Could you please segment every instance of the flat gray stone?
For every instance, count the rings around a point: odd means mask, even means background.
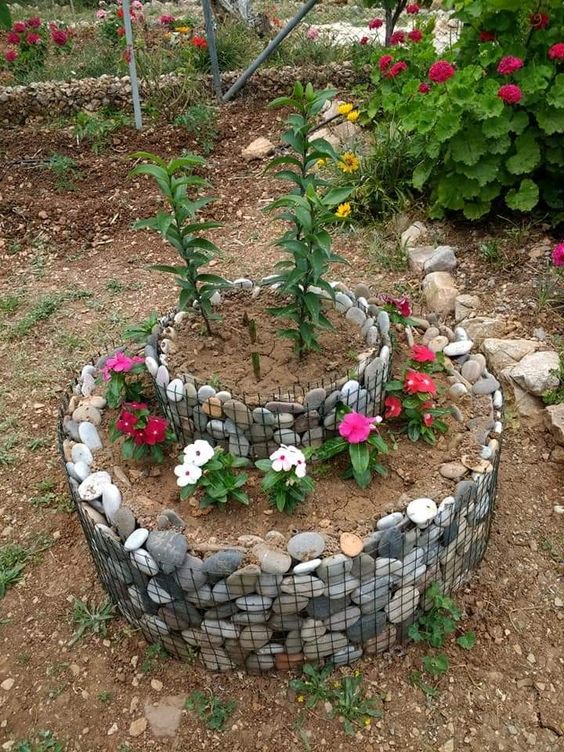
[[[182,534],[171,531],[152,531],[149,536],[146,543],[146,548],[162,570],[166,574],[173,572],[175,568],[179,567],[183,562],[187,551],[187,543],[186,539]]]
[[[243,553],[236,550],[229,549],[220,551],[211,555],[203,561],[203,571],[211,581],[218,581],[230,575],[239,568],[243,559]]]
[[[305,561],[317,558],[321,555],[325,548],[325,540],[321,534],[314,532],[300,533],[294,536],[288,541],[287,550],[293,558],[299,561]]]
[[[253,422],[253,415],[244,403],[234,399],[223,402],[223,410],[226,416],[232,420],[234,424],[245,429],[250,428]]]

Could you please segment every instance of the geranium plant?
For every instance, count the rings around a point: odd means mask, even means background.
[[[281,445],[277,450],[270,455],[269,459],[257,460],[254,465],[265,473],[261,486],[262,490],[266,493],[271,503],[281,512],[291,513],[299,503],[303,501],[307,495],[314,490],[314,482],[307,474],[306,457],[304,453],[294,446]]]
[[[96,11],[96,17],[98,20],[98,27],[100,35],[107,40],[115,44],[118,43],[125,44],[124,10],[120,1],[115,5],[111,5],[108,9],[100,8]],[[133,0],[130,4],[130,17],[132,24],[140,24],[144,21],[143,4],[140,0]]]
[[[270,204],[269,210],[282,209],[280,218],[290,224],[290,228],[277,240],[277,245],[290,257],[276,264],[277,274],[268,282],[279,284],[280,293],[288,299],[284,305],[270,308],[270,312],[277,317],[291,322],[292,326],[281,330],[279,334],[293,340],[297,353],[301,358],[308,351],[319,350],[318,330],[333,328],[324,311],[319,290],[332,300],[336,294],[325,278],[331,263],[344,263],[343,259],[332,251],[331,237],[326,228],[329,224],[345,220],[352,210],[346,200],[352,191],[351,187],[330,188],[317,169],[318,162],[328,159],[339,161],[339,157],[331,145],[323,138],[312,138],[310,133],[316,124],[316,119],[327,101],[335,94],[334,90],[315,91],[310,83],[305,86],[296,81],[292,95],[279,98],[270,103],[272,107],[290,107],[293,111],[287,119],[288,129],[281,138],[293,153],[277,157],[271,161],[269,168],[284,167],[275,176],[292,183],[294,187],[291,192]]]
[[[39,17],[35,16],[22,21],[14,22],[5,36],[5,41],[10,45],[4,54],[4,59],[9,68],[18,79],[44,68],[46,58],[50,49],[59,54],[70,49],[72,35],[70,30],[65,26],[52,22],[47,24]]]
[[[219,447],[214,449],[207,441],[199,439],[187,446],[180,458],[180,464],[174,468],[181,499],[187,499],[198,489],[204,491],[199,501],[200,508],[204,509],[211,506],[223,506],[231,499],[245,505],[249,503],[248,495],[243,489],[248,477],[246,473],[236,473],[235,470],[249,465],[249,460],[242,457],[237,457]]]
[[[139,376],[145,372],[144,358],[140,356],[129,356],[123,352],[119,351],[107,358],[102,370],[102,377],[107,386],[105,396],[109,407],[116,408],[124,401],[138,402],[141,398],[141,383],[137,380],[131,380],[129,376]]]
[[[405,11],[409,16],[414,16],[418,14],[420,10],[420,6],[416,3],[405,0],[364,0],[364,4],[368,7],[377,6],[384,9],[384,19],[376,17],[370,20],[367,27],[372,30],[377,29],[385,25],[385,45],[388,46],[398,43],[399,38],[402,42],[404,32],[395,32],[395,27],[401,15]],[[402,35],[400,38],[396,35]]]
[[[165,458],[163,449],[166,444],[175,440],[175,436],[169,425],[168,420],[159,416],[152,415],[147,404],[142,402],[129,402],[124,404],[119,417],[111,427],[109,433],[112,441],[125,437],[122,446],[122,454],[124,458],[139,461],[147,459],[159,463]]]
[[[342,409],[340,422],[338,428],[339,436],[329,440],[315,451],[315,459],[326,460],[347,451],[350,463],[343,477],[348,478],[352,477],[361,488],[365,488],[371,483],[374,471],[383,476],[388,472],[379,460],[379,454],[388,454],[388,446],[379,432],[378,427],[382,422],[382,416],[367,417],[358,412]]]
[[[184,265],[153,265],[153,269],[174,275],[181,290],[179,297],[179,307],[182,311],[194,305],[200,311],[208,334],[212,334],[210,321],[215,317],[212,310],[212,296],[222,287],[229,284],[219,275],[201,272],[200,267],[210,262],[213,257],[219,253],[218,247],[201,234],[207,230],[220,227],[219,223],[212,221],[199,222],[197,216],[200,210],[212,201],[212,197],[188,196],[188,190],[197,190],[208,185],[207,181],[193,173],[194,168],[204,166],[205,162],[201,157],[191,154],[167,162],[156,155],[146,152],[137,152],[131,157],[146,160],[132,170],[131,175],[149,175],[154,179],[168,206],[168,211],[159,211],[155,217],[136,222],[134,226],[138,229],[150,228],[156,231],[177,250]]]

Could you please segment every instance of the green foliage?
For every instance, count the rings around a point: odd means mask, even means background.
[[[298,504],[304,501],[305,497],[315,489],[314,481],[304,474],[301,478],[296,473],[298,465],[292,465],[287,471],[283,468],[276,471],[273,467],[273,462],[269,459],[263,459],[255,462],[255,466],[266,474],[261,483],[261,487],[268,497],[270,502],[279,512],[292,513]],[[309,456],[311,452],[303,453],[293,447],[277,451],[288,456],[294,454],[299,460],[300,466],[305,474],[305,456]]]
[[[358,670],[352,675],[344,676],[340,681],[330,680],[334,668],[331,663],[327,663],[321,670],[310,664],[306,664],[303,669],[303,676],[290,681],[290,686],[297,694],[297,701],[305,703],[305,707],[311,710],[315,708],[319,702],[328,702],[330,706],[329,717],[340,719],[343,725],[343,729],[347,735],[354,735],[359,728],[370,727],[372,719],[381,717],[381,712],[376,706],[375,700],[367,695],[363,683],[363,678]]]
[[[132,170],[131,175],[148,175],[154,179],[168,206],[168,211],[161,211],[154,217],[135,223],[137,229],[149,228],[156,231],[179,252],[184,265],[154,265],[155,270],[172,274],[181,290],[179,297],[179,307],[182,311],[194,305],[198,308],[204,320],[208,334],[211,334],[210,320],[214,318],[211,299],[218,289],[227,286],[227,281],[218,275],[200,272],[199,268],[208,263],[220,251],[214,244],[202,236],[202,232],[219,227],[219,223],[212,221],[198,222],[197,217],[200,210],[213,200],[209,197],[188,197],[188,189],[199,189],[208,186],[208,182],[193,173],[193,168],[204,166],[204,160],[196,155],[188,154],[168,162],[153,154],[146,152],[137,152],[131,157],[146,160]]]
[[[15,752],[64,752],[64,745],[56,739],[52,732],[48,731],[39,731],[34,737],[23,740],[17,742],[14,748]]]
[[[115,608],[111,602],[106,600],[99,604],[93,603],[90,605],[81,599],[75,598],[73,603],[72,620],[77,625],[70,644],[73,645],[87,635],[97,634],[104,638],[107,636],[107,626],[109,621],[115,617]]]
[[[224,702],[212,693],[208,695],[201,691],[195,690],[185,699],[185,708],[196,713],[200,720],[205,724],[207,728],[213,731],[223,731],[225,724],[233,714],[237,706],[236,700],[228,700]]]
[[[242,457],[237,457],[221,448],[216,448],[213,456],[201,467],[202,473],[196,483],[190,484],[181,488],[180,495],[181,499],[189,498],[198,488],[204,490],[199,503],[201,509],[211,506],[224,507],[228,501],[233,500],[245,505],[249,505],[249,498],[243,488],[249,476],[245,473],[236,473],[235,470],[249,465],[249,460]],[[184,462],[184,456],[180,456],[180,462]]]
[[[564,403],[564,350],[562,350],[559,355],[559,368],[551,372],[554,375],[559,378],[559,383],[556,387],[545,392],[541,397],[546,405],[554,405]]]
[[[10,10],[6,1],[7,0],[0,0],[0,29],[10,30],[12,24],[12,20]]]
[[[57,190],[75,190],[74,180],[78,179],[80,176],[75,160],[63,154],[57,153],[53,153],[47,163],[47,169],[55,175]]]
[[[152,332],[153,328],[159,323],[159,317],[157,312],[153,312],[144,320],[136,324],[129,325],[124,332],[124,338],[133,342],[134,343],[145,343],[148,337]]]
[[[4,597],[8,589],[18,583],[21,579],[25,568],[27,564],[33,561],[44,551],[52,545],[52,539],[48,538],[40,538],[29,546],[25,547],[19,544],[7,544],[0,547],[0,600]]]
[[[71,290],[67,292],[51,293],[42,296],[29,312],[22,317],[19,321],[12,326],[6,329],[4,336],[9,340],[18,339],[24,337],[34,328],[37,323],[48,319],[56,313],[64,303],[91,297],[93,293],[83,290]]]
[[[73,131],[76,138],[79,143],[84,141],[90,144],[91,149],[95,154],[99,154],[102,150],[108,146],[111,134],[120,128],[130,124],[130,118],[125,114],[120,112],[107,116],[100,114],[93,114],[81,111],[75,117],[75,122]]]
[[[280,330],[279,334],[292,340],[300,358],[308,351],[319,350],[318,331],[333,328],[323,309],[321,295],[333,300],[335,293],[325,278],[332,263],[343,263],[343,259],[332,251],[332,240],[325,226],[340,220],[335,208],[346,201],[352,190],[349,185],[330,189],[316,168],[318,160],[339,159],[333,148],[325,139],[308,137],[310,132],[316,123],[316,119],[326,102],[335,94],[334,90],[315,91],[311,84],[303,85],[296,81],[292,95],[276,99],[271,103],[271,107],[289,107],[292,111],[287,120],[288,129],[281,137],[292,153],[277,157],[270,162],[269,169],[283,167],[275,176],[293,184],[292,191],[270,204],[269,210],[283,209],[278,218],[290,223],[290,228],[277,241],[277,245],[290,257],[276,264],[277,273],[268,282],[279,285],[279,291],[287,300],[286,304],[269,309],[270,313],[279,318],[290,321],[294,326]]]
[[[161,643],[153,643],[146,648],[143,660],[140,667],[141,673],[149,673],[155,669],[159,664],[169,658],[169,654]]]
[[[174,121],[174,125],[184,128],[195,140],[204,155],[209,155],[212,151],[219,134],[217,123],[218,117],[218,112],[217,108],[209,105],[200,103],[188,107],[183,114],[179,115]]]
[[[440,56],[455,64],[455,74],[445,82],[433,83],[428,80],[429,69],[436,57],[429,34],[418,44],[391,48],[392,63],[403,60],[409,67],[392,78],[378,67],[376,56],[372,80],[377,89],[366,106],[366,118],[394,123],[410,139],[412,152],[420,160],[413,171],[413,187],[429,191],[431,202],[430,215],[439,219],[449,212],[462,212],[467,219],[480,219],[503,201],[513,211],[528,213],[537,208],[548,209],[555,224],[564,217],[564,189],[561,177],[564,160],[562,137],[564,130],[564,73],[558,68],[559,61],[548,58],[549,47],[559,42],[564,21],[564,6],[557,0],[547,0],[540,9],[551,17],[548,27],[541,30],[532,28],[528,18],[539,10],[537,0],[503,6],[482,0],[455,2],[455,16],[464,23],[459,40]],[[523,67],[509,75],[497,72],[499,61],[506,56],[520,57],[524,62]],[[505,83],[520,87],[521,99],[517,104],[505,103],[498,92]],[[479,34],[485,31],[495,35],[495,40],[482,41]],[[431,87],[428,93],[420,93],[419,86],[424,81]]]

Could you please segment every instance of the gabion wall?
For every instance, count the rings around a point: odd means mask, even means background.
[[[171,377],[168,367],[168,357],[176,336],[175,328],[188,314],[181,312],[164,317],[149,337],[145,349],[147,369],[153,378],[157,397],[164,415],[172,422],[180,442],[186,444],[201,438],[220,446],[238,456],[266,458],[281,444],[300,446],[317,446],[336,434],[337,420],[336,405],[340,402],[365,415],[372,416],[381,412],[384,389],[390,370],[391,353],[390,320],[387,312],[368,302],[369,292],[359,285],[354,292],[341,285],[336,291],[335,302],[327,299],[327,305],[333,305],[361,335],[368,349],[360,355],[354,374],[303,386],[297,385],[274,394],[248,396],[223,389],[218,391],[210,384],[199,380],[189,373]],[[251,296],[260,295],[265,281],[256,286],[250,279],[238,279],[231,284]],[[221,313],[221,298],[217,292],[217,309]]]
[[[338,665],[386,650],[395,643],[406,640],[409,626],[426,610],[425,590],[433,581],[449,594],[465,583],[485,553],[494,511],[500,455],[502,395],[497,381],[488,373],[483,356],[474,356],[481,369],[471,391],[479,396],[484,415],[472,417],[467,430],[479,430],[482,460],[466,479],[454,484],[451,494],[438,503],[429,498],[415,498],[407,506],[374,521],[374,531],[363,539],[345,532],[339,538],[315,531],[300,532],[289,538],[274,530],[260,538],[245,530],[234,545],[211,543],[199,548],[184,537],[184,522],[172,508],[161,511],[152,530],[142,527],[122,500],[117,483],[122,480],[97,464],[96,456],[102,445],[97,428],[106,401],[95,393],[97,375],[105,360],[85,366],[78,381],[65,397],[60,413],[59,436],[70,488],[100,579],[123,616],[151,642],[158,642],[178,658],[196,655],[209,670],[220,671],[240,668],[252,673],[296,667],[308,661],[330,660]],[[471,345],[460,328],[458,345],[452,347],[457,369],[466,361]],[[210,553],[206,557],[197,554],[201,549]]]

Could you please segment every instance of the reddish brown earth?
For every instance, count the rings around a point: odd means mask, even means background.
[[[71,131],[30,126],[2,132],[0,151],[4,160],[0,185],[0,243],[1,295],[19,295],[16,309],[1,311],[0,388],[0,542],[28,544],[40,533],[50,534],[54,544],[26,568],[24,579],[0,601],[0,741],[6,749],[18,749],[12,742],[47,728],[70,750],[153,752],[168,750],[327,750],[377,752],[526,752],[553,752],[564,748],[564,690],[562,560],[563,518],[552,511],[563,499],[562,466],[548,460],[552,442],[542,430],[531,427],[509,406],[502,461],[498,507],[489,548],[479,572],[459,600],[465,612],[465,627],[477,633],[477,645],[468,653],[449,646],[450,670],[438,683],[439,695],[431,701],[408,681],[411,673],[420,667],[425,648],[414,646],[359,663],[369,693],[382,698],[383,717],[355,739],[345,736],[338,721],[327,721],[322,705],[310,713],[297,703],[286,676],[211,675],[199,667],[160,658],[141,671],[147,645],[120,618],[111,622],[106,640],[94,636],[72,644],[71,600],[75,597],[103,599],[76,515],[57,509],[66,492],[55,444],[58,402],[63,386],[89,355],[118,338],[127,323],[173,307],[176,293],[168,279],[147,269],[149,263],[174,261],[174,255],[157,237],[132,231],[129,224],[155,207],[153,189],[145,180],[129,179],[127,154],[140,147],[171,156],[192,145],[184,133],[165,127],[144,133],[122,132],[99,158],[74,142]],[[268,273],[279,252],[270,244],[276,232],[260,212],[278,189],[260,165],[241,162],[240,148],[261,134],[275,139],[281,123],[259,103],[248,100],[227,107],[221,121],[221,137],[208,166],[219,199],[213,215],[228,224],[214,235],[226,255],[215,268],[227,277]],[[541,325],[550,336],[562,331],[562,321],[548,305],[538,306],[538,285],[546,269],[551,239],[538,224],[508,235],[508,224],[499,219],[490,226],[432,225],[436,240],[457,245],[460,265],[456,276],[464,292],[481,292],[486,314],[507,305],[508,332],[525,337]],[[156,737],[150,725],[137,737],[130,736],[130,725],[169,695],[181,700],[196,688],[239,704],[223,735],[209,730],[191,712],[183,711],[174,737]],[[335,246],[352,264],[335,275],[347,281],[367,280],[375,289],[406,290],[417,299],[418,279],[410,273],[385,271],[372,249],[372,230],[356,227],[336,235]],[[83,175],[74,192],[56,190],[52,174],[18,160],[46,158],[55,150],[75,157]],[[83,290],[92,296],[66,303],[26,333],[8,339],[11,331],[48,293]],[[500,238],[502,262],[489,264],[476,251],[487,236]],[[401,460],[410,477],[417,479],[423,448]],[[54,484],[54,499],[38,507],[39,483],[48,477]]]

